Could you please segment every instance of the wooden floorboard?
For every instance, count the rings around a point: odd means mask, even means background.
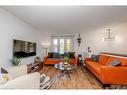
[[[81,66],[78,66],[75,71],[74,71],[70,73],[71,79],[70,81],[70,79],[66,73],[63,77],[59,78],[56,78],[52,83],[52,85],[50,89],[103,89],[101,85],[97,79],[85,68]],[[45,66],[40,72],[40,73],[44,73],[52,78],[54,78],[56,76],[61,74],[62,73],[59,69],[58,71],[54,66]]]

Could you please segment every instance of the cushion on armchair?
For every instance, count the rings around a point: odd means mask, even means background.
[[[75,56],[75,52],[68,52],[69,59],[70,58],[74,58]]]
[[[54,51],[53,55],[53,58],[60,58],[60,54],[59,53],[55,53]]]
[[[48,52],[48,58],[53,58],[53,52]]]

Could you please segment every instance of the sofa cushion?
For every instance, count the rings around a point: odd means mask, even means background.
[[[86,61],[86,67],[99,79],[101,79],[101,68],[103,65],[97,62],[90,61]]]
[[[90,68],[95,72],[99,74],[100,74],[100,69],[102,65],[103,67],[103,65],[97,62],[90,61],[86,61],[86,64],[89,65]]]
[[[48,60],[53,60],[51,61],[56,60],[64,60],[64,58],[48,58]]]
[[[113,57],[110,56],[107,62],[106,61],[106,65],[107,65],[113,61],[116,60],[120,61],[121,64],[119,65],[123,66],[127,66],[127,59],[125,58]]]
[[[117,59],[121,62],[121,66],[127,66],[127,58],[119,58]]]
[[[49,58],[45,60],[44,63],[45,64],[52,64],[50,65],[55,64],[57,64],[61,62],[62,62],[64,61],[59,58],[58,59],[56,58],[57,59],[53,58]]]
[[[115,57],[112,57],[110,56],[107,61],[106,64],[107,65],[108,65],[115,60],[119,60]]]
[[[100,56],[99,59],[99,63],[103,64],[101,65],[106,65],[107,61],[109,57],[109,56],[104,55],[102,54],[98,55]]]
[[[119,66],[120,65],[120,61],[116,60],[112,61],[110,64],[109,62],[109,66]]]

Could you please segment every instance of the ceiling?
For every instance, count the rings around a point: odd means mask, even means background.
[[[78,33],[82,31],[82,30],[86,31],[90,31],[109,24],[115,23],[119,23],[125,21],[127,16],[127,7],[123,6],[9,6],[5,6],[1,8],[3,8],[6,10],[10,12],[24,21],[28,23],[41,31],[47,31],[45,30],[55,33]]]

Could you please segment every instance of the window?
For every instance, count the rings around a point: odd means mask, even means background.
[[[67,44],[66,51],[71,51],[71,40],[69,39],[67,39]]]
[[[64,44],[64,39],[60,39],[60,45],[59,49],[60,48],[59,52],[61,53],[59,54],[63,54],[65,50],[64,46],[65,42]]]
[[[65,37],[67,36],[58,36],[54,37],[53,35],[51,42],[52,43],[51,46],[52,44],[51,50],[54,52],[59,52],[61,54],[65,53],[63,52],[73,51],[73,49],[74,37],[69,37],[71,36],[67,37],[69,36]]]
[[[58,52],[58,39],[53,39],[54,52]]]

